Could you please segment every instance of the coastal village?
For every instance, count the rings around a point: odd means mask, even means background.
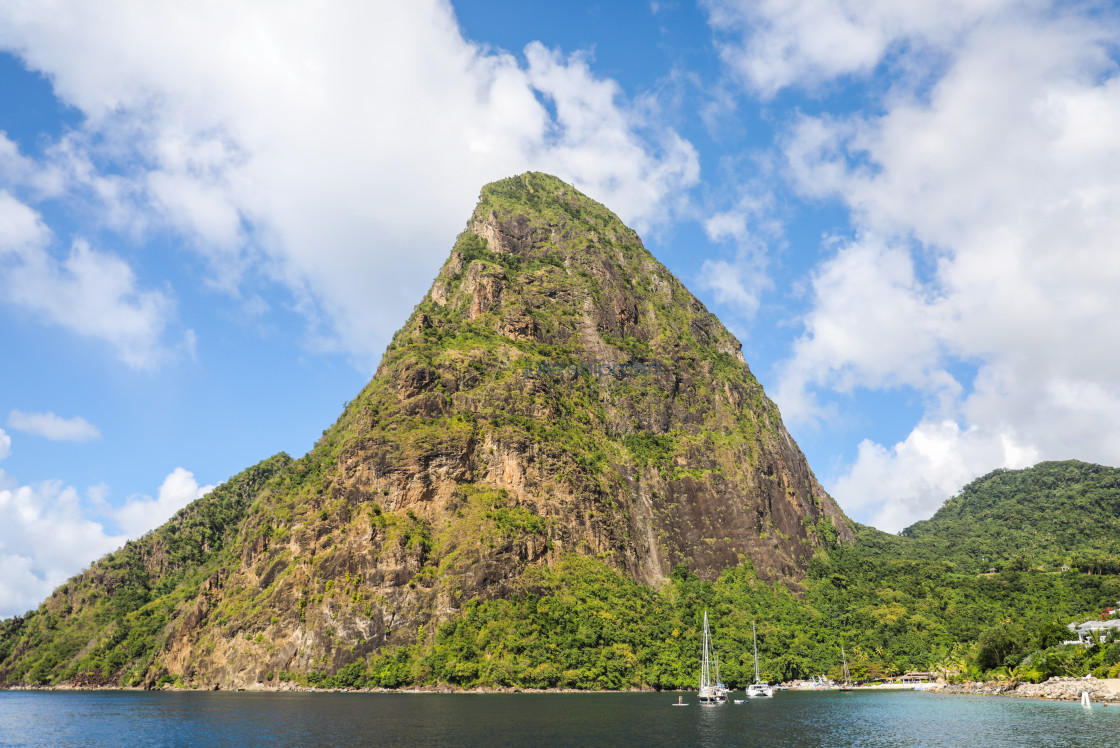
[[[944,670],[940,672],[924,671],[911,671],[894,677],[873,677],[849,686],[851,690],[881,691],[886,690],[920,690],[936,693],[967,695],[997,695],[1060,700],[1080,701],[1084,704],[1098,703],[1120,706],[1120,678],[1099,678],[1090,674],[1079,677],[1053,677],[1041,683],[1023,682],[1011,676],[989,681],[960,682],[960,674]],[[1062,646],[1087,648],[1120,640],[1120,600],[1115,605],[1105,608],[1098,617],[1069,623],[1067,627],[1072,637],[1061,642]],[[843,685],[824,676],[779,683],[778,690],[805,691],[840,690]]]

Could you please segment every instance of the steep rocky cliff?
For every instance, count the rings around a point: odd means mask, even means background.
[[[429,622],[454,617],[468,599],[509,596],[526,567],[553,564],[572,554],[600,558],[638,582],[657,586],[679,564],[705,579],[746,559],[763,579],[797,582],[818,547],[852,539],[851,525],[820,486],[740,353],[740,344],[610,211],[552,176],[530,173],[485,186],[476,209],[427,295],[392,341],[376,374],[307,456],[296,461],[280,455],[233,479],[155,532],[100,561],[59,590],[33,615],[0,623],[0,677],[9,682],[158,683],[241,686],[274,681],[277,672],[335,671],[383,647],[430,635]]]

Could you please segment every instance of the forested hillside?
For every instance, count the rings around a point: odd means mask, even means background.
[[[552,569],[540,569],[522,580],[522,587],[508,599],[469,602],[459,616],[440,625],[430,638],[377,655],[369,664],[356,664],[333,674],[313,673],[310,678],[284,673],[278,677],[324,686],[397,686],[445,683],[463,687],[694,688],[698,664],[700,617],[708,611],[725,682],[740,687],[753,680],[751,621],[758,623],[760,668],[764,678],[777,681],[825,673],[839,677],[840,645],[846,649],[853,676],[859,679],[896,675],[911,670],[936,670],[954,678],[1003,675],[1005,662],[1015,668],[1030,656],[1028,665],[1016,671],[1018,677],[1040,680],[1053,675],[1116,674],[1120,643],[1092,651],[1051,649],[1069,635],[1064,622],[1080,615],[1091,615],[1120,598],[1120,577],[1082,574],[1028,574],[1010,570],[990,576],[959,572],[954,564],[898,556],[896,539],[865,527],[855,547],[837,546],[813,562],[802,593],[760,581],[748,563],[724,572],[715,582],[706,582],[680,567],[660,590],[633,583],[600,561],[573,557]]]
[[[950,561],[962,570],[987,571],[991,568],[1000,569],[1058,571],[1063,564],[1088,573],[1120,573],[1120,470],[1073,460],[1060,462],[1045,462],[1026,470],[997,470],[970,483],[928,520],[909,527],[901,534],[914,541],[904,547],[909,555]]]
[[[1021,471],[997,471],[973,482],[932,518],[896,536],[860,526],[854,545],[833,544],[812,561],[803,588],[761,582],[747,563],[725,572],[712,584],[678,568],[660,591],[634,585],[592,560],[573,561],[541,573],[510,599],[469,604],[460,618],[442,625],[431,642],[398,650],[367,670],[352,669],[340,678],[322,677],[320,683],[385,685],[428,682],[494,686],[606,688],[691,686],[695,679],[700,615],[708,610],[726,682],[742,685],[752,679],[750,622],[758,621],[763,677],[780,680],[838,671],[843,643],[855,678],[890,676],[914,669],[939,671],[952,678],[1010,677],[1037,680],[1056,675],[1120,675],[1120,643],[1086,649],[1059,646],[1070,635],[1065,623],[1094,616],[1120,601],[1120,577],[1112,564],[1120,493],[1119,470],[1074,461],[1043,464]],[[1058,568],[1066,561],[1076,565],[1063,574]]]

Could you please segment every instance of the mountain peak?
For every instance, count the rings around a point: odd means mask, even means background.
[[[527,173],[494,182],[483,187],[478,204],[468,224],[468,229],[487,241],[491,250],[527,257],[540,257],[551,253],[601,247],[605,245],[641,245],[641,239],[607,208],[556,177],[538,172]]]
[[[485,185],[477,206],[429,292],[390,346],[377,375],[414,407],[445,415],[466,408],[479,427],[480,437],[516,451],[536,442],[527,465],[550,473],[503,487],[518,501],[539,505],[541,493],[585,505],[579,527],[565,531],[576,537],[606,531],[617,565],[647,584],[664,579],[679,562],[710,578],[743,556],[752,559],[763,578],[799,577],[821,538],[818,531],[847,540],[852,535],[846,519],[817,482],[743,358],[739,341],[643,245],[639,236],[608,209],[552,175],[531,172]],[[605,520],[592,506],[602,500],[619,510]]]
[[[750,563],[761,578],[797,585],[817,550],[854,537],[851,524],[820,486],[742,356],[739,343],[611,211],[552,176],[530,173],[489,184],[430,290],[392,340],[376,373],[307,455],[298,460],[274,459],[219,488],[177,522],[126,547],[44,603],[45,623],[0,633],[0,680],[92,679],[88,683],[221,683],[223,688],[275,680],[269,672],[339,671],[388,646],[410,644],[474,600],[511,597],[537,568],[591,557],[637,582],[657,586],[681,566],[709,581],[728,568]],[[32,642],[50,639],[59,619],[71,642],[103,642],[50,660],[40,659]],[[116,634],[126,622],[146,643],[137,649]]]

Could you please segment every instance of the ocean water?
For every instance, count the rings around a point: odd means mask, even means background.
[[[698,707],[694,693],[684,695],[690,707],[672,708],[678,694],[430,694],[158,692],[40,692],[0,691],[0,745],[7,746],[598,746],[948,746],[1120,746],[1120,707],[1083,709],[1079,704],[977,696],[943,696],[914,692],[786,692],[747,704]]]

